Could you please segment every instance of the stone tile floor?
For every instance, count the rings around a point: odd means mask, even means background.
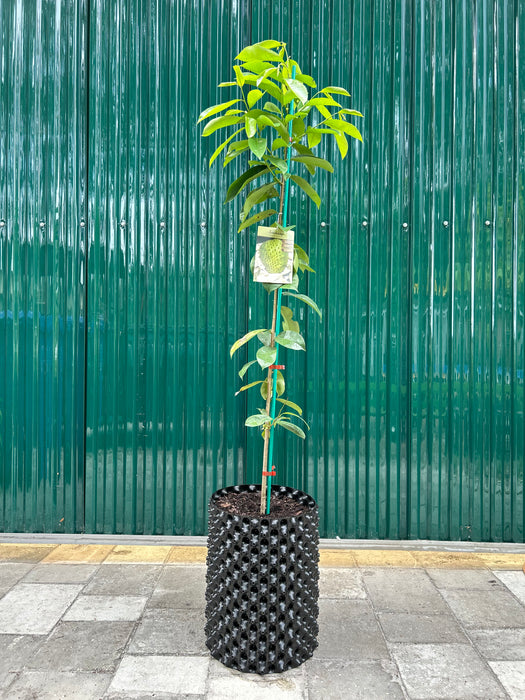
[[[319,646],[312,659],[299,668],[277,676],[244,675],[226,668],[208,656],[203,635],[205,576],[202,549],[171,547],[113,547],[93,545],[0,545],[0,697],[6,699],[179,698],[301,700],[412,698],[525,698],[525,576],[519,564],[525,557],[466,558],[441,556],[406,559],[407,552],[358,554],[324,555],[321,561]]]

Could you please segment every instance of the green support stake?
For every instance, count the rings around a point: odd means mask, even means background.
[[[273,421],[275,417],[276,408],[277,378],[277,370],[274,370],[273,376],[271,406],[270,415]],[[285,184],[285,188],[282,227],[287,227],[288,200],[289,198],[289,185],[290,179],[288,178]],[[274,433],[275,427],[271,425],[268,452],[268,469],[270,472],[273,468],[273,451]],[[281,309],[282,289],[279,287],[277,302],[277,314],[275,334],[278,335],[280,331],[281,319]],[[291,157],[292,123],[290,120],[289,129],[289,133],[290,143],[287,150],[287,173],[290,173],[291,163]],[[269,475],[267,485],[267,497],[266,514],[270,514],[270,504],[272,477]],[[276,350],[275,365],[279,364],[279,346],[277,343]],[[293,100],[291,104],[290,113],[294,114],[295,101]],[[292,79],[295,79],[296,73],[296,66],[292,67]]]

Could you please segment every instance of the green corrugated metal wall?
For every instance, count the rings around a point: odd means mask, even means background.
[[[220,166],[207,172],[213,139],[201,140],[195,122],[201,109],[218,101],[217,82],[228,78],[231,59],[243,45],[269,37],[286,39],[301,66],[321,83],[349,86],[353,106],[363,111],[364,145],[354,144],[349,158],[317,183],[327,199],[319,212],[297,196],[290,217],[317,265],[310,291],[324,309],[324,321],[307,317],[307,356],[287,358],[287,373],[312,428],[305,446],[292,436],[280,439],[276,459],[280,482],[304,488],[319,499],[323,536],[524,541],[523,479],[525,148],[525,6],[517,0],[442,1],[256,0],[123,0],[118,3],[2,0],[0,14],[0,530],[203,534],[208,496],[218,486],[257,478],[261,439],[243,428],[247,399],[233,396],[243,356],[230,362],[225,349],[266,311],[266,295],[240,271],[250,258],[253,240],[235,233],[236,209],[222,206],[228,180]]]

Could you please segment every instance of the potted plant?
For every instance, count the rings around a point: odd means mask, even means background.
[[[291,308],[282,304],[282,298],[306,304],[321,316],[317,303],[300,289],[301,277],[312,270],[307,252],[293,240],[294,228],[287,220],[290,183],[320,207],[321,199],[306,175],[314,176],[318,168],[333,173],[332,163],[314,152],[326,139],[334,139],[342,159],[347,155],[349,137],[361,140],[360,132],[347,118],[362,115],[339,102],[350,94],[340,86],[318,89],[313,78],[303,73],[296,61],[288,55],[285,42],[270,40],[245,47],[236,58],[233,81],[219,84],[221,88],[235,88],[235,96],[200,113],[199,122],[208,120],[201,135],[207,137],[222,129],[227,135],[210,157],[209,166],[224,153],[224,167],[238,158],[246,160],[246,168],[229,186],[225,202],[242,199],[239,233],[270,219],[270,227],[259,226],[255,253],[251,263],[252,272],[271,297],[271,322],[248,331],[231,346],[230,356],[250,341],[259,340],[259,348],[238,374],[245,382],[238,392],[259,391],[265,405],[246,418],[246,426],[260,429],[263,440],[261,485],[242,485],[221,489],[212,495],[209,506],[209,522],[206,605],[206,643],[212,655],[226,665],[247,672],[266,673],[283,671],[297,666],[311,656],[317,645],[318,585],[318,514],[316,502],[308,495],[288,487],[272,485],[274,430],[287,430],[304,440],[306,426],[299,404],[285,396],[284,366],[279,364],[279,349],[305,351],[305,342]],[[262,378],[243,379],[257,368],[263,372]]]

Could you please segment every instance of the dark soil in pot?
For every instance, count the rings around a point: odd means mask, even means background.
[[[272,486],[272,505],[270,515],[259,515],[260,486],[232,486],[218,491],[210,498],[206,598],[206,643],[213,657],[230,667],[243,671],[262,674],[281,672],[298,666],[311,656],[317,646],[318,588],[318,541],[318,510],[315,501],[305,493],[286,487]]]

